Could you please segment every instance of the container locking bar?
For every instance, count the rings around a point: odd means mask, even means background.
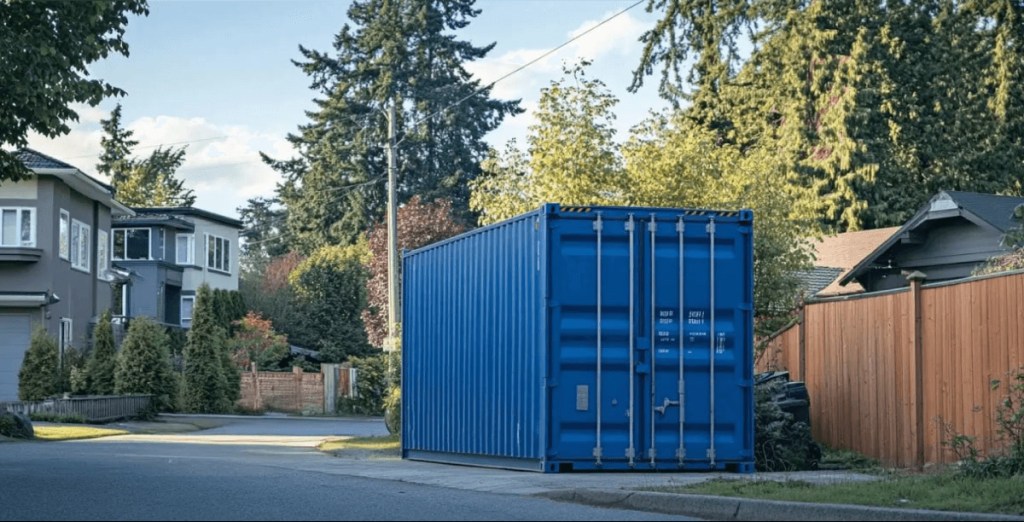
[[[679,467],[683,467],[685,456],[685,355],[684,349],[685,325],[684,319],[685,301],[684,287],[685,251],[684,242],[685,224],[682,216],[678,216],[676,230],[678,234],[679,279],[679,306],[676,318],[679,330],[677,334],[678,342],[678,371],[679,375],[678,384],[679,430],[679,446],[676,453]]]
[[[652,212],[648,228],[650,235],[650,267],[651,273],[650,278],[651,282],[650,319],[651,325],[649,335],[651,344],[650,357],[650,370],[651,374],[650,385],[650,439],[649,454],[650,464],[652,468],[656,467],[656,455],[657,451],[656,438],[656,418],[654,414],[657,409],[655,406],[656,394],[657,316],[656,307],[656,242],[657,224],[655,214]]]
[[[635,392],[634,388],[635,380],[635,280],[635,225],[634,216],[631,212],[625,225],[629,238],[629,370],[629,405],[627,414],[629,418],[629,443],[626,453],[629,467],[635,467],[635,446],[634,442],[635,426],[634,408],[635,404]]]
[[[596,302],[597,314],[597,343],[596,366],[596,445],[593,451],[596,466],[602,466],[603,449],[602,444],[602,274],[602,234],[603,228],[602,213],[598,210],[596,220],[593,225],[596,235],[596,260],[597,284],[596,288],[597,294]]]
[[[717,335],[715,318],[716,308],[715,298],[716,294],[715,281],[715,236],[716,232],[715,219],[711,217],[707,226],[707,230],[709,234],[710,296],[710,329],[709,333],[710,367],[709,373],[710,383],[709,389],[710,403],[710,420],[709,427],[710,433],[709,440],[710,446],[706,454],[711,466],[715,466],[716,457],[715,436],[715,424],[716,420],[715,403],[715,361],[716,339]]]

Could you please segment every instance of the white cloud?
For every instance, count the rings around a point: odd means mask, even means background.
[[[147,155],[158,145],[187,146],[186,160],[178,174],[197,195],[196,207],[230,216],[237,216],[237,207],[243,206],[247,199],[258,196],[272,196],[280,176],[260,161],[259,152],[264,152],[276,158],[287,158],[293,155],[292,147],[284,138],[274,135],[256,132],[244,126],[218,124],[202,118],[186,118],[167,116],[141,117],[125,125],[134,132],[133,138],[139,142],[134,153],[139,156]],[[101,151],[100,140],[102,133],[98,126],[99,120],[109,115],[102,111],[80,111],[80,121],[68,135],[52,139],[34,135],[29,138],[30,146],[71,164],[90,174],[96,175],[95,166]]]

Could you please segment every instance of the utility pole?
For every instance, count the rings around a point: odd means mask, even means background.
[[[397,251],[396,152],[395,119],[396,121],[395,103],[393,100],[388,109],[388,197],[387,204],[388,222],[388,337],[385,342],[384,347],[386,352],[394,352],[396,341],[396,326],[400,320],[399,309]]]

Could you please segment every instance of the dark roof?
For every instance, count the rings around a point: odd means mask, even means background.
[[[953,191],[940,191],[895,233],[842,277],[838,284],[845,285],[851,282],[877,259],[894,245],[931,218],[960,217],[978,225],[991,227],[1003,234],[1021,224],[1013,218],[1014,208],[1024,204],[1024,198],[980,193]]]
[[[180,218],[165,214],[138,214],[135,216],[129,216],[114,218],[111,225],[116,228],[126,228],[140,226],[165,226],[182,230],[190,231],[194,231],[195,228],[193,224]]]
[[[815,267],[807,271],[799,271],[795,274],[799,281],[801,289],[809,296],[814,296],[830,285],[844,270],[843,268],[823,267]]]
[[[22,148],[13,154],[27,167],[31,169],[68,169],[77,170],[75,167],[37,151],[27,148]]]
[[[79,169],[69,164],[30,148],[23,148],[14,153],[17,158],[29,169],[52,169],[73,170],[99,185],[112,194],[114,190],[112,186],[97,179],[85,173]]]
[[[244,228],[243,223],[239,220],[197,208],[189,207],[147,207],[137,208],[133,207],[133,209],[138,215],[192,216],[214,221],[240,229]]]
[[[1020,222],[1014,220],[1013,213],[1016,207],[1024,204],[1024,198],[1020,197],[1004,196],[969,192],[951,191],[945,191],[960,207],[971,212],[976,216],[1004,233],[1019,226]]]

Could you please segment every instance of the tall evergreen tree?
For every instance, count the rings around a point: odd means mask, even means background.
[[[468,213],[468,181],[476,177],[488,148],[481,138],[500,124],[504,117],[520,112],[518,101],[491,100],[489,87],[483,87],[464,69],[464,64],[486,57],[494,45],[477,47],[451,34],[466,27],[479,12],[473,0],[355,0],[347,11],[350,20],[335,37],[332,54],[299,47],[303,60],[295,63],[312,79],[311,86],[319,95],[316,110],[309,113],[311,120],[288,138],[300,156],[290,161],[265,160],[285,176],[278,193],[288,212],[288,230],[293,248],[307,254],[325,244],[350,243],[384,215],[387,129],[386,107],[396,106],[396,129],[400,141],[397,190],[402,203],[417,194],[429,201],[442,196],[451,200],[457,213]]]
[[[111,321],[111,314],[109,310],[104,312],[94,330],[94,338],[93,347],[87,365],[88,385],[90,393],[100,395],[109,395],[114,393],[116,383],[115,376],[117,361],[117,357]]]
[[[122,108],[119,103],[112,112],[109,119],[101,120],[101,126],[104,132],[101,142],[103,149],[97,169],[100,173],[109,176],[118,199],[129,206],[152,207],[163,207],[192,206],[196,198],[194,190],[186,188],[183,180],[176,177],[176,171],[184,164],[186,148],[158,147],[147,157],[141,159],[132,157],[132,149],[139,143],[132,139],[134,132],[123,127],[121,122]]]
[[[20,400],[27,401],[37,401],[54,395],[58,393],[61,376],[59,366],[59,353],[56,341],[41,327],[37,327],[33,332],[30,343],[19,372],[19,380],[18,395]]]
[[[208,285],[204,284],[197,291],[192,326],[188,333],[185,349],[185,387],[183,397],[183,407],[186,411],[201,413],[217,413],[231,410],[232,405],[229,401],[227,374],[223,366],[225,360],[221,352],[226,352],[226,333],[217,321],[213,294]]]
[[[174,409],[177,395],[177,382],[172,371],[167,335],[163,327],[146,317],[140,317],[132,320],[118,356],[115,377],[115,394],[149,394],[154,395],[152,406],[157,411],[166,411]]]

